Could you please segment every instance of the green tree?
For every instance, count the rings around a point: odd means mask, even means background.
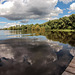
[[[36,30],[40,30],[40,26],[38,24],[35,28]]]

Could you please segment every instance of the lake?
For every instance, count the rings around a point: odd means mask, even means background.
[[[13,30],[0,30],[0,75],[61,75],[65,70],[73,58],[75,54],[74,51],[75,53],[75,32],[70,32],[48,31],[47,32],[42,30],[43,31],[29,31]]]

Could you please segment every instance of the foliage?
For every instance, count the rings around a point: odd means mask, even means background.
[[[43,29],[48,30],[52,30],[57,29],[57,30],[61,29],[65,29],[74,30],[75,28],[75,14],[70,15],[72,16],[67,17],[63,17],[59,19],[53,20],[51,20],[47,22],[42,24],[38,24],[38,23],[34,25],[33,24],[27,25],[22,25],[20,26],[21,25],[12,26],[14,27],[4,28],[4,30],[43,30],[41,29],[45,30]]]

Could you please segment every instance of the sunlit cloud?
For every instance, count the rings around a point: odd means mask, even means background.
[[[58,1],[65,3],[63,4],[67,4],[73,1],[75,1],[75,0],[60,0]]]
[[[65,16],[68,17],[71,15],[64,15],[65,18]]]
[[[8,1],[3,4],[0,4],[0,17],[4,17],[10,20],[16,20],[31,19],[38,19],[42,20],[42,19],[46,20],[48,18],[52,18],[53,16],[57,16],[64,11],[58,7],[54,7],[57,5],[58,1],[59,0],[17,0],[19,1],[15,0],[6,0]],[[20,21],[23,22],[25,21]]]
[[[0,22],[1,23],[8,23],[6,22]]]
[[[20,23],[28,23],[29,21],[29,19],[24,20],[20,21]]]
[[[13,23],[9,23],[5,24],[3,28],[9,28],[9,27],[18,25],[20,24],[15,22]]]
[[[75,11],[75,3],[72,3],[70,6],[70,10]]]

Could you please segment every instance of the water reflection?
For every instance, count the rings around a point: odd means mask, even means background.
[[[0,61],[0,75],[61,75],[72,59],[74,57],[70,54],[69,50],[64,50],[63,46],[58,46],[60,45],[56,43],[56,44],[52,41],[46,40],[48,41],[38,41],[36,38],[34,42],[34,39],[25,38],[27,39],[12,39],[4,40],[0,41],[0,58],[1,56]]]
[[[68,44],[72,45],[70,46],[75,46],[75,32],[55,32],[57,31],[53,32],[49,31],[50,32],[40,31],[28,31],[14,30],[2,30],[4,31],[0,30],[0,40],[4,39],[2,40],[6,39],[15,38],[27,38],[25,37],[29,38],[27,37],[32,38],[35,36],[35,38],[40,38],[42,35],[42,40],[44,37],[44,40],[49,39],[49,40],[58,41],[61,43]],[[41,35],[41,36],[40,37],[40,35]]]
[[[75,46],[75,32],[70,32],[58,31],[51,31],[47,32],[43,31],[45,32],[39,31],[31,31],[33,32],[29,31],[31,32],[25,32],[25,31],[21,33],[27,33],[25,34],[33,33],[31,34],[35,33],[35,36],[39,35],[37,36],[41,35],[46,36],[47,39],[55,41],[59,41],[60,43],[69,44],[72,46]]]
[[[74,34],[75,32],[53,32],[49,31],[51,32],[39,31],[18,31],[20,30],[16,31],[12,30],[13,31],[9,30],[1,30],[0,33],[0,75],[61,75],[66,68],[72,59],[74,55],[75,57],[75,34]]]
[[[39,36],[41,35],[43,40],[43,38],[44,38],[55,41],[59,41],[60,43],[69,44],[72,46],[75,46],[75,32],[63,32],[57,31],[59,32],[53,31],[55,32],[51,31],[47,32],[43,31],[27,31],[13,30],[7,30],[3,31],[0,31],[0,39],[2,39],[5,38],[3,39],[9,38],[7,39],[14,38],[27,38],[25,37],[34,38],[32,37],[37,36],[36,39],[37,37],[40,38]],[[1,37],[2,37],[3,38],[1,38]]]

